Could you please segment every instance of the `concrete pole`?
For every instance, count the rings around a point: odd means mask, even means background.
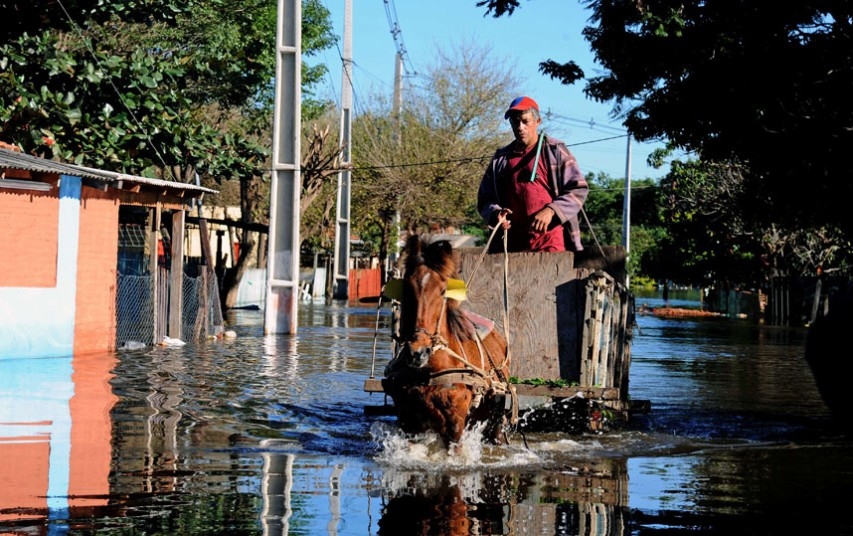
[[[351,159],[352,65],[352,0],[346,0],[345,9],[342,86],[341,143],[342,151],[341,164],[342,170],[338,175],[337,208],[334,259],[334,270],[333,295],[334,299],[348,299],[348,289],[351,227],[350,222],[351,175]]]
[[[299,234],[301,181],[300,177],[301,103],[301,0],[278,0],[274,121],[273,132],[269,238],[268,242],[267,277],[264,334],[295,333],[297,329],[297,307],[299,299]]]
[[[630,222],[631,184],[631,140],[632,136],[628,133],[627,140],[626,167],[625,176],[625,191],[623,203],[623,246],[625,250],[626,258],[626,264],[630,254]],[[629,286],[629,278],[626,273],[625,285]]]
[[[401,131],[402,127],[402,83],[403,61],[402,55],[398,52],[395,58],[394,97],[395,143],[399,146],[402,142],[402,135]],[[390,265],[391,271],[395,267],[400,255],[400,235],[401,231],[400,224],[401,219],[400,216],[399,208],[395,208],[394,219],[392,227],[393,253],[390,260]]]

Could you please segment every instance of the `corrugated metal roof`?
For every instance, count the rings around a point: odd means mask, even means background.
[[[97,180],[109,183],[116,183],[120,182],[134,184],[200,193],[218,193],[214,190],[192,184],[173,181],[168,181],[131,175],[49,160],[27,154],[6,149],[0,147],[0,168],[10,168],[37,172],[62,174]]]

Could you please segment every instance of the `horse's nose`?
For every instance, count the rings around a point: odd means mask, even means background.
[[[410,346],[410,359],[409,366],[416,368],[422,368],[426,366],[429,360],[431,353],[430,348],[425,346],[415,347]]]
[[[431,339],[422,333],[416,333],[414,337],[407,343],[409,351],[410,357],[409,365],[416,368],[421,368],[427,365],[432,352]]]

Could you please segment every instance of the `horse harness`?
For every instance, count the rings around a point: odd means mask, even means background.
[[[517,420],[518,412],[515,391],[502,371],[503,363],[498,367],[491,354],[486,350],[480,333],[474,328],[474,338],[477,344],[480,361],[479,368],[468,359],[463,349],[462,355],[451,349],[448,342],[438,333],[448,304],[445,296],[435,330],[432,334],[424,328],[418,327],[414,333],[423,333],[430,339],[431,345],[428,350],[430,355],[439,351],[443,351],[461,363],[461,367],[431,373],[425,379],[425,385],[438,386],[449,386],[453,384],[463,384],[472,388],[474,393],[474,400],[471,405],[472,409],[477,408],[482,400],[483,396],[490,393],[496,395],[509,395],[513,425]],[[393,369],[393,365],[401,356],[404,350],[410,344],[399,336],[395,336],[394,340],[399,344],[399,350],[387,367]],[[485,370],[485,362],[486,358],[494,371],[494,376]]]

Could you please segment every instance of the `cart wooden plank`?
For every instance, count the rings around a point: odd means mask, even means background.
[[[554,398],[571,398],[580,396],[587,399],[596,400],[619,400],[619,390],[615,388],[588,387],[576,386],[567,386],[561,387],[544,385],[515,384],[514,387],[518,396],[530,396]],[[367,379],[364,383],[364,391],[372,393],[383,393],[384,390],[381,379]]]

